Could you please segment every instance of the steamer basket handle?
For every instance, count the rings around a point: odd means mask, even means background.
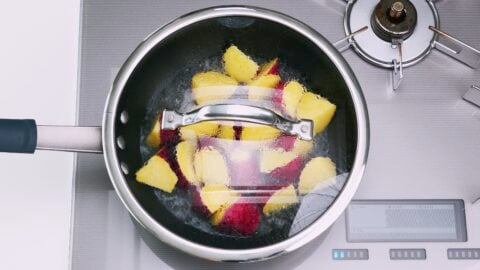
[[[254,123],[271,126],[276,128],[290,135],[296,135],[303,140],[313,140],[313,124],[311,120],[290,121],[268,109],[254,106],[229,104],[219,104],[217,105],[207,105],[187,113],[182,114],[172,110],[164,110],[162,118],[161,129],[173,130],[179,127],[186,126],[205,121],[223,121],[238,121]]]

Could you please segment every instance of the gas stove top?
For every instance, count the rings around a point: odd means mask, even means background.
[[[251,264],[220,264],[191,257],[158,242],[142,238],[142,229],[136,227],[115,193],[107,175],[102,156],[77,154],[71,252],[71,268],[78,269],[244,269],[255,267],[262,269],[405,269],[480,269],[480,194],[480,172],[478,168],[480,153],[480,107],[474,104],[480,101],[480,90],[470,86],[480,84],[480,70],[471,68],[478,62],[474,48],[480,48],[478,21],[480,2],[475,0],[446,0],[442,1],[410,0],[416,7],[417,19],[412,33],[379,38],[377,29],[372,28],[372,13],[376,6],[377,0],[345,1],[341,0],[277,1],[157,1],[142,0],[131,2],[116,0],[101,1],[83,0],[78,125],[100,125],[106,96],[119,67],[143,38],[163,24],[181,15],[197,9],[217,5],[236,4],[255,5],[279,11],[305,22],[337,45],[357,76],[365,95],[370,115],[371,143],[366,172],[355,198],[345,214],[321,237],[298,251],[269,261]],[[363,8],[371,11],[361,16]],[[374,44],[381,49],[369,48]]]

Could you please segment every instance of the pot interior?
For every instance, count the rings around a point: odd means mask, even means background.
[[[115,135],[125,138],[125,149],[117,149],[117,155],[120,161],[128,165],[129,173],[125,175],[131,191],[144,209],[161,225],[181,237],[202,245],[227,249],[243,249],[267,246],[287,239],[319,218],[341,192],[353,164],[357,142],[357,130],[355,110],[349,90],[337,68],[327,56],[312,42],[295,31],[281,24],[264,19],[237,16],[210,19],[192,24],[172,34],[154,47],[142,60],[131,75],[120,99]],[[216,231],[209,223],[208,219],[191,211],[191,204],[182,192],[175,190],[169,194],[136,181],[135,172],[142,167],[154,151],[145,147],[145,138],[152,127],[155,117],[164,109],[185,111],[185,101],[191,90],[191,79],[194,74],[208,70],[222,70],[222,54],[232,43],[259,63],[278,57],[281,61],[280,74],[283,80],[297,80],[311,91],[324,97],[337,106],[335,116],[328,126],[321,134],[322,146],[315,150],[318,155],[328,156],[336,165],[337,175],[337,183],[324,192],[310,195],[310,200],[303,199],[302,204],[287,209],[279,216],[261,216],[262,224],[255,234],[247,236],[232,235]],[[120,122],[120,113],[126,111],[129,117],[128,123],[124,124]],[[298,209],[304,207],[304,217],[295,218]]]

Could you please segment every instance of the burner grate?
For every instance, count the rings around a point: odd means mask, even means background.
[[[352,46],[361,58],[374,65],[392,70],[392,86],[394,90],[398,89],[403,78],[403,69],[417,64],[435,49],[474,69],[480,67],[480,51],[440,30],[439,16],[433,0],[348,0],[347,2],[344,20],[344,26],[347,37],[341,40],[343,44],[337,47],[341,52]]]

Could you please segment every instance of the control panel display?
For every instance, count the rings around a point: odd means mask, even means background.
[[[359,200],[351,202],[346,212],[347,237],[347,241],[352,242],[465,242],[467,239],[465,220],[464,204],[463,200]]]

